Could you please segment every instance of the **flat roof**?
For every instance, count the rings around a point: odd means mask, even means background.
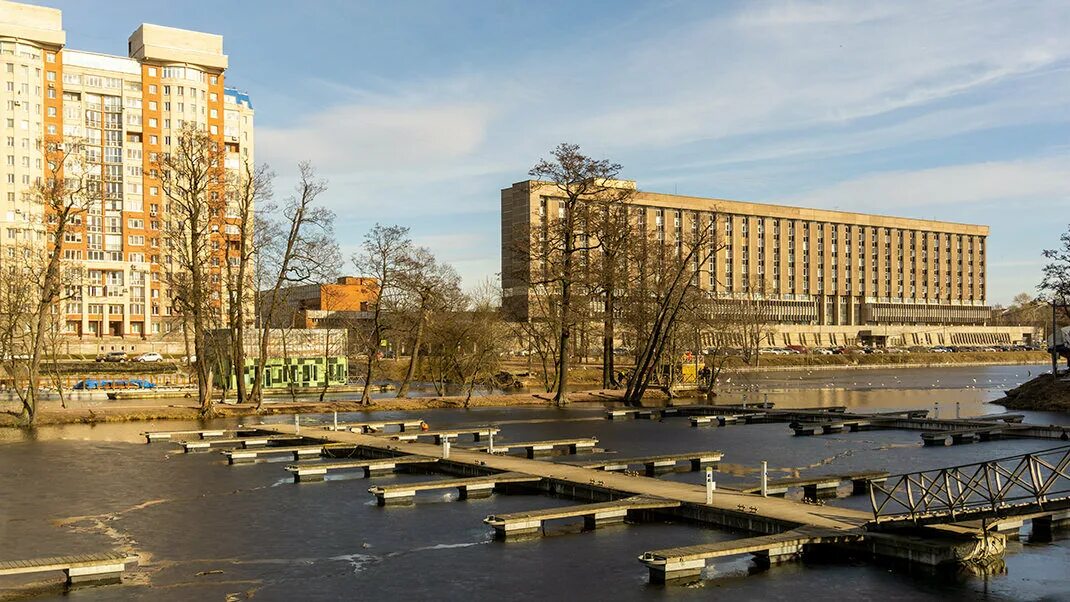
[[[671,194],[637,190],[633,202],[647,206],[707,211],[761,217],[840,223],[864,226],[939,231],[985,236],[989,235],[989,227],[985,225],[867,213],[802,207],[798,206]],[[546,186],[554,186],[549,182],[526,180],[513,185],[536,184]]]

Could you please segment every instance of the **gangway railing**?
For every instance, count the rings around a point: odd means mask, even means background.
[[[1070,445],[1056,448],[970,464],[889,476],[884,482],[870,481],[869,488],[874,525],[883,527],[933,524],[1030,514],[1070,508]]]

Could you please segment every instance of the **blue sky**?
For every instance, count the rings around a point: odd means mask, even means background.
[[[288,192],[297,160],[311,159],[332,183],[324,201],[338,213],[338,238],[350,249],[374,221],[411,226],[414,238],[457,266],[469,286],[499,271],[499,189],[526,178],[527,169],[561,140],[578,143],[590,154],[615,160],[645,190],[989,224],[989,302],[1004,303],[1020,291],[1034,291],[1042,263],[1041,248],[1055,246],[1070,217],[1070,2],[1049,2],[537,2],[476,0],[388,2],[269,1],[48,1],[40,3],[62,9],[71,48],[125,55],[125,38],[143,21],[222,34],[231,61],[227,83],[250,92],[257,111],[257,157],[279,172],[278,194]]]

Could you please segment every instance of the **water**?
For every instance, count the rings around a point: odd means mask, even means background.
[[[732,599],[833,598],[916,600],[921,599],[1070,600],[1070,537],[1057,535],[1053,543],[1012,542],[1003,571],[983,578],[966,572],[932,575],[852,560],[793,563],[753,574],[747,558],[711,564],[703,581],[692,587],[652,587],[636,557],[645,550],[733,539],[744,535],[683,524],[643,524],[579,533],[577,524],[555,525],[556,535],[526,542],[497,543],[482,520],[485,515],[575,503],[539,495],[496,495],[488,499],[458,502],[455,494],[421,493],[412,507],[379,508],[366,490],[369,485],[429,479],[435,476],[404,473],[375,479],[334,478],[322,483],[293,484],[282,467],[289,459],[229,467],[219,453],[183,454],[170,444],[144,445],[140,431],[198,426],[192,422],[50,426],[30,435],[6,430],[0,437],[0,559],[94,552],[115,548],[133,549],[141,558],[141,568],[127,574],[123,585],[77,589],[66,595],[75,600],[301,600],[382,598],[441,599],[703,599],[721,595]],[[607,422],[597,406],[566,409],[492,408],[419,412],[432,426],[497,423],[510,441],[596,435],[609,453],[627,456],[713,449],[727,452],[716,478],[721,484],[755,482],[760,461],[768,460],[772,478],[867,469],[909,470],[957,464],[1056,446],[1055,442],[1009,440],[943,448],[923,448],[917,432],[881,431],[798,438],[783,424],[691,429],[686,420]],[[958,400],[962,417],[1003,411],[989,402],[1039,368],[1026,366],[908,370],[877,370],[771,374],[730,383],[718,403],[760,399],[766,392],[778,407],[846,405],[864,410],[929,408],[939,401],[943,417],[952,417]],[[56,574],[44,574],[34,585],[25,578],[0,578],[0,598],[54,599],[64,595]],[[1029,422],[1070,424],[1070,415],[1027,413]],[[345,420],[396,418],[404,412],[341,415]],[[865,510],[865,497],[857,496],[831,502]],[[699,482],[699,473],[672,473],[661,478]]]

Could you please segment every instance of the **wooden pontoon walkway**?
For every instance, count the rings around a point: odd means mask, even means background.
[[[604,525],[624,522],[629,512],[673,508],[680,506],[680,501],[640,495],[606,502],[543,509],[531,511],[486,516],[484,522],[495,529],[496,537],[503,539],[539,535],[545,522],[550,520],[583,517],[585,529],[594,529]]]
[[[473,450],[505,454],[515,449],[524,449],[527,453],[527,457],[532,458],[541,453],[547,454],[558,448],[567,448],[568,453],[575,454],[581,451],[593,449],[598,444],[598,439],[593,437],[578,438],[532,441],[499,443],[495,442],[493,450],[488,446],[473,446],[463,448]]]
[[[501,473],[493,475],[478,477],[449,479],[380,486],[373,486],[367,490],[376,496],[379,505],[407,504],[412,503],[417,492],[422,491],[431,491],[445,489],[458,489],[460,493],[460,499],[470,499],[490,496],[496,485],[503,484],[528,483],[538,483],[542,478],[521,473]]]
[[[691,546],[649,551],[639,557],[640,562],[649,567],[651,583],[663,583],[668,580],[694,577],[700,574],[709,559],[746,554],[755,554],[767,562],[774,562],[800,554],[806,545],[825,543],[844,543],[857,541],[863,538],[863,531],[845,531],[801,527],[784,533]]]
[[[126,564],[137,559],[120,552],[75,555],[21,560],[0,561],[0,576],[27,574],[56,571],[63,571],[67,579],[67,584],[116,582],[121,580],[121,574],[126,568]]]
[[[409,464],[421,464],[436,463],[440,459],[433,457],[412,455],[388,457],[374,459],[366,459],[324,462],[303,462],[285,466],[286,470],[292,473],[298,482],[323,480],[328,473],[333,472],[351,470],[362,470],[365,477],[391,473],[395,471],[398,466]]]

